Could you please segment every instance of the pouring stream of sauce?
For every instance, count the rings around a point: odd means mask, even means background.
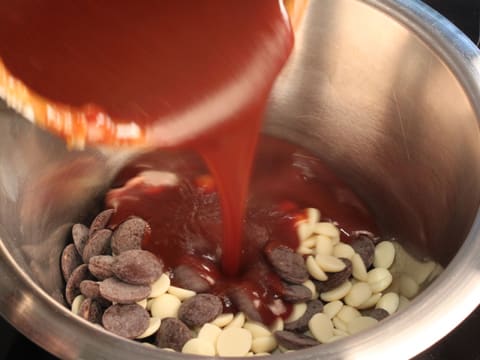
[[[41,126],[64,137],[71,146],[81,146],[85,144],[142,145],[161,147],[189,146],[199,152],[215,177],[221,199],[223,220],[222,268],[227,274],[234,275],[239,271],[242,240],[242,224],[251,166],[266,100],[275,78],[284,64],[293,45],[293,34],[282,2],[278,0],[261,0],[228,1],[220,0],[197,1],[181,0],[162,2],[153,0],[137,1],[92,0],[78,1],[53,0],[46,2],[35,0],[19,0],[0,8],[0,94],[10,105]]]

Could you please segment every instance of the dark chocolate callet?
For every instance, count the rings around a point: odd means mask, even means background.
[[[262,322],[262,318],[260,313],[254,303],[252,298],[246,290],[240,287],[235,288],[231,289],[228,295],[229,298],[234,305],[239,311],[244,313],[247,318],[251,321]]]
[[[380,321],[389,316],[389,312],[384,309],[380,308],[376,308],[374,309],[370,309],[364,310],[361,312],[363,316],[366,316],[371,317],[379,321]]]
[[[344,258],[340,258],[346,265],[344,269],[338,272],[327,272],[328,279],[325,281],[312,280],[314,283],[318,292],[320,293],[328,291],[333,289],[341,285],[351,277],[352,273],[352,262],[348,259]]]
[[[88,268],[86,264],[82,264],[73,271],[66,284],[65,293],[65,297],[68,304],[71,305],[75,297],[81,293],[79,287],[81,282],[88,279],[92,279],[92,275],[89,273]]]
[[[84,280],[80,283],[79,287],[81,294],[83,294],[86,298],[90,298],[95,299],[99,297],[100,297],[99,283],[95,281],[91,280]]]
[[[95,256],[108,254],[110,251],[111,239],[112,235],[112,231],[108,229],[100,229],[93,234],[88,240],[86,244],[82,255],[84,263],[88,264],[91,257]]]
[[[111,305],[111,301],[108,300],[102,297],[100,293],[99,284],[98,282],[91,280],[85,280],[81,282],[79,287],[81,294],[85,296],[86,298],[90,298],[97,301],[102,308],[105,308]]]
[[[371,232],[366,230],[356,230],[351,232],[350,236],[352,240],[361,236],[363,236],[367,237],[371,239],[375,245],[382,241],[382,238],[379,236],[377,236]]]
[[[111,218],[115,211],[114,209],[108,209],[101,212],[95,217],[90,226],[89,235],[90,236],[91,236],[97,231],[106,228]]]
[[[113,254],[116,255],[128,250],[141,249],[141,244],[144,237],[146,233],[150,231],[150,227],[148,223],[144,220],[138,217],[132,217],[123,222],[115,229],[112,237],[112,241],[111,245]]]
[[[89,237],[89,228],[86,226],[82,224],[78,223],[79,224],[74,224],[72,228],[72,234],[73,242],[79,254],[83,254],[83,251],[87,241]]]
[[[290,303],[295,303],[306,302],[312,298],[312,291],[303,285],[293,284],[284,284],[282,294],[282,299]]]
[[[191,290],[198,293],[208,292],[210,290],[211,286],[208,281],[201,277],[195,269],[188,265],[179,265],[174,269],[173,274],[173,279],[174,285],[183,288]]]
[[[312,300],[307,303],[307,308],[304,314],[298,319],[294,321],[285,324],[284,329],[288,331],[299,332],[304,332],[308,330],[308,322],[314,315],[323,311],[323,303],[319,300]]]
[[[115,256],[112,266],[112,271],[117,278],[127,283],[137,285],[149,285],[151,284],[160,277],[163,271],[163,262],[150,252],[143,250],[129,250],[121,253],[117,256]]]
[[[146,285],[134,285],[125,283],[121,281],[116,278],[108,278],[100,283],[99,289],[102,297],[110,301],[115,303],[126,304],[132,304],[142,300],[148,297],[151,291],[151,287]]]
[[[352,239],[351,244],[350,244],[355,251],[355,252],[359,254],[363,261],[365,265],[366,269],[369,269],[373,263],[375,250],[375,245],[372,239],[368,236],[361,234]]]
[[[98,256],[94,256],[90,258],[88,266],[89,270],[93,276],[99,280],[103,280],[114,276],[112,269],[112,266],[114,259],[111,255],[99,255]]]
[[[78,315],[82,317],[88,321],[96,324],[100,324],[102,317],[102,307],[98,301],[91,298],[86,298],[81,304],[79,310]]]
[[[300,334],[288,331],[275,331],[274,334],[275,338],[280,346],[281,346],[288,350],[298,350],[307,348],[318,345],[320,343],[313,338],[303,334]]]
[[[135,338],[142,334],[149,326],[149,314],[144,308],[137,304],[131,304],[127,305],[115,304],[106,309],[102,318],[102,325],[109,331],[120,336],[131,339]]]
[[[166,318],[161,320],[162,321],[159,329],[156,336],[156,345],[161,348],[167,348],[175,350],[180,352],[187,341],[193,338],[192,332],[185,323],[178,319],[174,318]]]
[[[178,313],[178,318],[191,328],[202,325],[213,320],[223,312],[223,303],[219,297],[211,294],[198,294],[184,301],[180,307]]]
[[[78,252],[74,244],[68,244],[64,249],[61,256],[61,268],[63,277],[65,281],[69,281],[68,280],[75,269],[83,263],[82,258]]]
[[[277,246],[272,248],[267,245],[265,251],[267,258],[279,276],[285,281],[296,284],[301,284],[306,281],[309,277],[303,257],[288,247],[283,245]]]

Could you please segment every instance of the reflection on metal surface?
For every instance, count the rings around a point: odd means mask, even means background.
[[[444,273],[405,311],[388,319],[380,326],[345,340],[292,354],[290,359],[362,359],[407,358],[421,351],[446,334],[475,308],[480,298],[480,277],[476,255],[480,252],[480,222],[475,219],[480,199],[480,146],[478,124],[480,113],[480,80],[479,51],[454,28],[418,2],[409,0],[317,0],[309,2],[297,31],[296,47],[288,65],[277,82],[269,104],[265,130],[308,147],[330,164],[367,202],[375,213],[385,233],[395,235],[421,254],[428,254],[448,265]],[[0,312],[31,339],[61,358],[158,358],[158,351],[123,340],[74,317],[54,297],[59,297],[62,285],[58,264],[58,258],[71,222],[85,219],[115,172],[132,154],[115,151],[88,149],[84,152],[69,152],[62,141],[32,126],[0,106],[0,248]],[[25,304],[21,309],[8,300],[14,294],[21,294]],[[162,353],[163,358],[178,358],[174,354]]]
[[[458,217],[459,224],[451,223],[451,228],[439,228],[436,223],[451,220],[450,210],[452,202],[472,197],[479,199],[480,193],[473,178],[480,175],[479,169],[472,168],[476,173],[469,176],[458,176],[465,167],[464,161],[478,162],[478,132],[473,111],[459,84],[444,64],[407,29],[389,18],[365,5],[357,3],[353,12],[352,1],[323,1],[316,11],[308,12],[298,37],[301,47],[297,48],[290,64],[278,82],[272,100],[270,129],[282,136],[307,144],[343,175],[372,204],[382,204],[375,211],[386,232],[410,240],[418,250],[436,255],[437,259],[447,262],[458,244],[449,240],[450,248],[437,245],[453,235],[461,242],[463,235],[457,236],[457,229],[471,222],[473,214]],[[464,159],[464,146],[470,146],[473,158]],[[429,215],[431,202],[436,202],[435,215]],[[452,119],[455,119],[457,130],[451,133]],[[451,143],[447,151],[443,143],[447,141]],[[418,185],[415,189],[408,186],[414,182]],[[398,228],[399,219],[405,226]],[[457,189],[448,197],[452,187]]]

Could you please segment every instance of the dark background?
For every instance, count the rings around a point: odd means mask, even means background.
[[[480,26],[479,22],[480,14],[480,0],[424,0],[424,2],[428,4],[439,12],[445,16],[471,38],[473,42],[479,45],[479,32]]]
[[[480,343],[478,343],[480,332],[480,307],[477,310],[449,335],[426,351],[415,358],[415,360],[480,360]],[[479,46],[480,40],[480,0],[425,0],[425,2],[434,8],[445,16],[462,30],[475,43]],[[35,345],[25,338],[0,317],[0,360],[10,360],[35,357],[36,360],[52,360],[56,358]]]

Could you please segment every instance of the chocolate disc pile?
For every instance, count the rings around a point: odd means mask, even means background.
[[[210,286],[204,286],[193,269],[179,267],[172,273],[165,271],[163,261],[150,252],[141,249],[141,242],[146,232],[150,231],[149,224],[139,217],[129,218],[114,229],[107,228],[113,209],[100,212],[89,227],[76,223],[72,229],[73,243],[67,245],[62,254],[61,269],[66,282],[65,297],[73,312],[91,322],[100,324],[109,331],[125,338],[143,340],[160,348],[199,355],[244,356],[251,354],[270,354],[277,351],[295,350],[331,342],[373,326],[386,317],[398,311],[441,271],[441,267],[431,261],[418,261],[405,252],[397,242],[381,239],[368,232],[351,233],[350,243],[341,242],[339,229],[331,222],[321,221],[319,210],[305,209],[306,219],[296,222],[299,245],[296,251],[286,246],[269,243],[263,250],[268,263],[283,282],[282,300],[292,304],[292,310],[287,318],[278,317],[271,325],[262,324],[256,305],[239,289],[228,294],[239,312],[224,312],[223,298],[207,292]],[[185,287],[172,286],[171,281],[177,275]]]

